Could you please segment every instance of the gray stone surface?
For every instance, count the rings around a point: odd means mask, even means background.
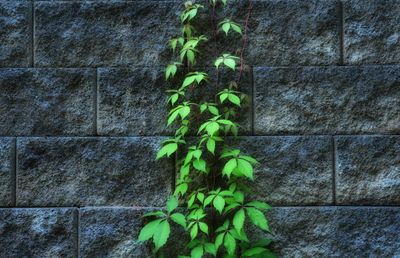
[[[167,43],[170,37],[178,33],[174,27],[179,26],[177,3],[148,1],[106,1],[100,2],[85,1],[81,2],[39,2],[35,4],[35,64],[39,66],[84,67],[139,65],[158,65],[170,59]]]
[[[137,241],[137,237],[144,222],[142,217],[145,211],[141,209],[127,208],[85,208],[80,210],[80,257],[85,258],[89,258],[96,257],[101,258],[110,257],[118,257],[122,258],[126,257],[151,257],[151,252],[146,245]]]
[[[344,0],[344,34],[345,62],[349,64],[400,64],[400,0],[370,0],[366,1],[354,0]]]
[[[0,209],[0,248],[2,257],[13,258],[29,257],[36,258],[73,257],[77,257],[77,210],[72,208],[42,208],[38,209]]]
[[[13,164],[12,163],[12,159],[14,148],[14,140],[10,138],[0,138],[0,206],[10,206],[12,203],[12,185],[14,185],[12,174],[13,173],[12,168]]]
[[[294,68],[255,68],[255,111],[255,134],[334,134],[373,133],[400,133],[400,66],[367,66],[365,67],[316,67]]]
[[[173,126],[166,128],[166,122],[170,105],[166,105],[169,95],[165,90],[178,88],[176,84],[172,84],[165,82],[164,73],[164,69],[152,68],[133,68],[129,69],[109,68],[99,68],[98,115],[98,133],[101,135],[164,135],[173,134],[175,127]],[[196,88],[187,92],[187,96],[189,100],[196,103],[209,102],[215,102],[215,97],[218,92],[227,86],[228,78],[234,78],[231,73],[223,70],[220,73],[218,87],[216,89],[216,72],[209,68],[198,70],[209,72],[210,83]],[[252,74],[249,70],[243,73],[243,79],[239,89],[251,97],[240,113],[243,114],[237,120],[241,126],[240,133],[247,133],[251,132],[251,112]],[[197,130],[193,130],[192,134],[196,134],[199,123],[195,121],[205,121],[209,116],[207,113],[206,116],[194,116],[192,127]],[[175,82],[180,85],[183,80],[176,80]]]
[[[37,135],[91,135],[95,133],[94,123],[95,115],[95,108],[94,103],[96,82],[95,71],[90,69],[0,69],[0,135],[24,136]]]
[[[339,24],[340,20],[339,15],[339,1],[331,0],[320,1],[316,0],[307,1],[297,0],[267,0],[265,1],[253,1],[254,3],[252,14],[249,25],[249,42],[247,54],[248,65],[257,66],[326,65],[334,65],[339,63],[340,55],[339,47],[340,45],[339,34],[340,28]],[[243,21],[246,16],[248,5],[248,1],[230,1],[226,16],[234,19]],[[241,47],[233,43],[239,39],[231,37],[226,40],[225,48],[234,51]]]
[[[400,136],[342,136],[336,138],[336,188],[337,202],[341,204],[389,205],[400,205]]]
[[[168,113],[168,108],[167,103],[168,95],[165,91],[171,87],[165,82],[163,70],[151,68],[135,68],[133,69],[99,69],[99,90],[98,97],[99,101],[98,118],[98,133],[102,135],[148,135],[171,134],[172,130],[166,128],[166,121]]]
[[[373,207],[289,207],[287,208],[275,208],[269,215],[270,225],[274,236],[275,242],[272,247],[277,253],[279,257],[343,257],[347,258],[360,257],[397,257],[400,252],[400,243],[398,240],[400,237],[400,208]]]
[[[160,147],[162,138],[144,137],[146,138],[26,138],[18,139],[17,146],[18,151],[17,178],[17,205],[30,206],[96,206],[100,205],[141,206],[163,206],[171,190],[173,167],[172,163],[167,160],[155,161],[156,153]]]
[[[229,146],[238,146],[242,151],[242,153],[250,155],[256,158],[261,163],[255,167],[255,181],[248,183],[253,194],[252,199],[262,200],[274,205],[318,205],[331,204],[333,200],[332,174],[333,172],[333,147],[332,138],[327,136],[304,137],[300,136],[286,136],[282,137],[240,137]]]
[[[32,48],[32,34],[31,30],[32,24],[31,25],[32,17],[32,5],[31,1],[1,1],[0,4],[0,58],[0,67],[26,67],[31,64]]]
[[[90,207],[80,209],[80,257],[85,258],[97,257],[102,258],[111,258],[118,257],[122,258],[135,257],[139,258],[146,257],[153,257],[151,248],[152,244],[148,243],[142,243],[137,240],[140,230],[145,224],[145,220],[142,216],[151,209],[133,208],[107,207],[96,208]],[[166,246],[160,250],[168,257],[177,257],[180,252],[181,255],[184,247],[182,239],[187,233],[183,233],[179,226],[172,222],[170,224],[172,232]]]

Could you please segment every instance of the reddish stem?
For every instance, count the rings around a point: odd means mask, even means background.
[[[246,46],[246,45],[248,42],[248,35],[247,37],[248,31],[248,25],[251,15],[253,7],[253,3],[252,0],[248,0],[249,3],[247,11],[247,14],[244,26],[244,34],[242,40],[242,46],[240,54],[240,69],[239,67],[240,72],[237,81],[239,83],[241,81],[244,68],[244,54]]]

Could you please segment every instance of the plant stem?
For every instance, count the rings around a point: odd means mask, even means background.
[[[244,25],[244,34],[242,40],[242,47],[240,53],[240,69],[239,67],[240,72],[237,81],[239,83],[241,81],[244,68],[244,54],[246,46],[246,45],[248,42],[248,25],[251,15],[253,8],[253,2],[252,0],[248,0],[248,6],[247,13]]]

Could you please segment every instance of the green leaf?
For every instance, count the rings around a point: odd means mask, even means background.
[[[242,32],[241,27],[236,24],[233,24],[232,22],[231,26],[234,31],[240,34],[242,34]]]
[[[237,161],[234,157],[234,159],[230,159],[225,165],[223,169],[222,173],[227,175],[229,177],[232,172],[237,166]]]
[[[176,197],[172,196],[173,197],[170,197],[166,204],[167,209],[168,213],[170,213],[178,207],[178,199]]]
[[[254,165],[259,163],[258,162],[258,161],[252,157],[250,156],[241,156],[240,158],[245,160],[249,162]]]
[[[257,201],[253,201],[248,203],[247,202],[246,206],[251,206],[256,208],[260,210],[270,210],[271,208],[271,206],[263,202]]]
[[[203,113],[207,108],[207,104],[204,104],[200,105],[200,113]]]
[[[239,233],[242,229],[244,224],[245,218],[245,213],[243,209],[239,209],[235,214],[232,221],[235,228]]]
[[[177,66],[175,64],[171,64],[169,65],[168,65],[165,72],[166,80],[167,80],[171,77],[172,77],[176,74],[177,70]]]
[[[220,114],[219,113],[218,109],[214,106],[210,106],[212,105],[208,106],[208,110],[209,110],[211,114],[216,115],[216,116]]]
[[[217,236],[215,240],[215,246],[217,250],[218,250],[221,245],[222,245],[224,238],[225,233],[222,233],[218,235]]]
[[[222,213],[223,210],[225,205],[225,201],[223,197],[216,195],[213,201],[213,202],[214,207],[220,212],[218,213]]]
[[[210,137],[207,141],[207,149],[213,154],[214,154],[215,148],[215,140],[211,139]]]
[[[205,243],[204,246],[205,251],[208,253],[213,254],[211,255],[216,256],[217,251],[215,245],[212,243]]]
[[[184,228],[186,228],[186,219],[184,215],[180,213],[175,213],[171,215],[171,219],[176,223],[180,225]]]
[[[219,68],[220,64],[223,63],[224,59],[222,58],[218,58],[215,62],[216,69],[217,68]]]
[[[161,219],[156,219],[158,220],[154,220],[145,225],[141,230],[138,239],[140,241],[146,241],[150,239],[154,234],[157,228],[161,221]]]
[[[253,168],[251,164],[247,161],[239,158],[237,161],[238,162],[237,167],[238,171],[250,179],[253,180]]]
[[[228,96],[229,101],[234,104],[238,106],[240,106],[241,102],[239,97],[234,94],[230,93]]]
[[[213,136],[219,129],[219,124],[216,122],[211,122],[206,126],[205,130],[206,128],[207,133],[211,136]]]
[[[228,93],[224,93],[220,95],[220,102],[222,103],[228,98],[229,94]]]
[[[265,217],[265,216],[260,210],[253,208],[247,207],[246,210],[249,217],[253,224],[266,231],[269,231],[269,228],[267,220]]]
[[[229,31],[229,30],[231,26],[232,25],[228,22],[227,22],[222,25],[222,29],[226,34],[227,36]]]
[[[181,108],[179,112],[180,115],[183,120],[190,112],[190,108],[189,106],[185,106]]]
[[[194,168],[198,170],[203,172],[207,172],[206,167],[206,162],[202,159],[195,159],[193,162],[193,164]]]
[[[235,70],[236,63],[235,60],[234,60],[230,58],[226,58],[224,61],[224,64],[228,67],[234,70]]]
[[[178,146],[178,144],[176,143],[169,143],[161,148],[156,157],[156,161],[157,160],[167,155],[168,157],[177,150]]]
[[[195,76],[188,76],[190,77],[186,77],[182,85],[182,88],[184,88],[188,86],[194,82],[195,80]]]
[[[199,224],[200,230],[206,234],[208,234],[208,226],[207,224],[203,222],[199,222]]]
[[[153,237],[153,241],[155,245],[155,249],[157,250],[166,244],[167,241],[170,234],[170,226],[167,220],[165,220],[161,222],[157,227]]]
[[[176,188],[174,192],[174,195],[178,195],[179,194],[183,195],[187,192],[188,188],[188,184],[186,183],[183,183],[179,184]]]
[[[198,233],[198,225],[196,224],[195,223],[191,229],[190,234],[192,240],[195,239]]]
[[[255,247],[251,248],[245,251],[243,254],[244,257],[251,257],[255,255],[261,254],[266,251],[268,250],[268,249],[261,247]]]
[[[175,111],[169,115],[169,117],[167,123],[168,127],[172,122],[174,122],[176,118],[179,114],[179,110],[177,110]]]
[[[198,246],[193,249],[192,248],[191,254],[191,258],[202,258],[204,251],[202,246],[200,245]]]
[[[224,241],[224,245],[228,253],[228,254],[233,255],[234,255],[236,247],[236,242],[234,238],[229,234],[226,234]]]

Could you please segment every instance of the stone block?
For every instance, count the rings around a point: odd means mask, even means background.
[[[247,47],[246,56],[247,63],[253,66],[285,66],[300,65],[304,66],[327,65],[334,65],[339,63],[340,59],[340,32],[340,8],[339,1],[334,0],[322,1],[314,0],[310,1],[294,0],[268,0],[266,1],[253,1],[253,5],[251,17],[249,21],[249,39]],[[248,1],[230,1],[225,15],[243,24],[247,14],[248,6]],[[241,42],[240,37],[219,35],[223,42],[220,47],[232,53],[237,52],[241,47]]]
[[[17,205],[30,206],[128,206],[163,206],[171,190],[172,183],[173,163],[165,159],[161,161],[155,161],[156,153],[160,147],[162,138],[147,137],[143,138],[65,138],[19,138],[17,144],[18,153],[17,176]]]
[[[240,137],[232,142],[228,142],[228,146],[233,147],[238,147],[246,155],[251,155],[261,163],[255,166],[255,176],[254,181],[248,184],[251,190],[251,198],[257,200],[261,200],[274,205],[322,205],[331,204],[333,200],[332,173],[333,175],[333,146],[331,137],[325,136],[284,136],[280,137]]]
[[[358,257],[397,257],[400,251],[400,243],[398,240],[400,237],[400,209],[397,207],[392,208],[386,207],[287,207],[285,208],[276,208],[268,215],[273,236],[275,241],[271,248],[281,257],[343,257],[347,258]]]
[[[0,69],[0,135],[21,136],[58,135],[91,135],[95,134],[95,96],[96,82],[95,71],[90,69]]]
[[[148,209],[128,208],[105,207],[99,208],[88,207],[80,210],[80,254],[82,258],[88,258],[95,257],[108,258],[119,257],[123,258],[134,257],[140,258],[145,257],[153,257],[151,247],[152,243],[142,243],[138,241],[138,236],[140,231],[145,224],[143,215],[152,210]],[[168,257],[178,257],[178,254],[183,251],[184,246],[182,242],[182,232],[179,225],[171,222],[171,234],[166,246],[161,251]]]
[[[0,206],[8,206],[12,205],[12,189],[14,184],[13,177],[13,173],[14,173],[13,169],[14,163],[13,165],[14,145],[14,140],[10,138],[0,138]]]
[[[336,144],[336,187],[337,203],[342,204],[371,205],[400,205],[400,136],[339,136],[335,138]]]
[[[36,2],[35,7],[35,64],[40,67],[56,66],[61,67],[77,67],[124,66],[129,65],[146,66],[159,65],[170,59],[170,50],[166,48],[169,38],[178,34],[179,19],[178,4],[173,2],[135,1],[91,1],[69,2],[57,1],[55,2]]]
[[[344,6],[344,43],[345,63],[357,65],[366,64],[400,64],[400,15],[400,0],[387,0],[383,1],[377,0],[369,0],[365,1],[355,0],[345,0],[343,4]]]
[[[365,67],[315,67],[293,68],[255,68],[255,113],[255,134],[344,134],[367,133],[400,133],[400,66],[367,66]]]
[[[0,4],[0,59],[0,67],[27,67],[31,65],[32,51],[32,1],[1,1]]]
[[[183,80],[175,80],[176,84],[165,82],[164,74],[164,70],[151,68],[133,68],[129,69],[109,68],[101,68],[99,71],[99,89],[98,132],[102,135],[170,135],[174,133],[174,126],[166,127],[167,118],[170,107],[167,103],[169,95],[165,90],[178,88]],[[227,86],[227,83],[232,79],[237,79],[235,75],[225,70],[221,70],[218,77],[218,82],[215,70],[208,68],[198,70],[205,71],[209,74],[209,79],[210,83],[188,90],[187,95],[187,100],[197,103],[210,102],[215,102],[215,97],[217,93]],[[243,73],[239,90],[250,96],[250,99],[240,112],[241,115],[236,118],[241,127],[240,133],[247,133],[251,132],[251,110],[252,74],[250,70]],[[199,123],[195,121],[205,121],[209,116],[207,113],[206,116],[197,116],[191,125],[194,129],[191,133],[196,135]],[[193,110],[198,108],[194,105]]]
[[[70,258],[77,257],[78,253],[77,239],[78,235],[77,228],[77,210],[72,208],[38,208],[20,209],[0,209],[0,247],[3,257],[14,258],[26,257],[39,258],[43,258],[66,257]]]

